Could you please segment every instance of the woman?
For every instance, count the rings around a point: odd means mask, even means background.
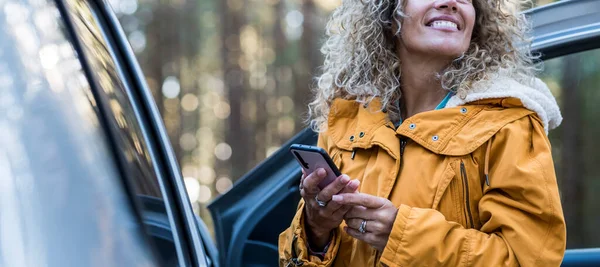
[[[327,150],[344,175],[322,190],[316,186],[324,176],[324,169],[302,177],[300,188],[303,199],[289,228],[279,238],[280,266],[559,266],[565,250],[566,232],[547,132],[559,125],[562,119],[556,102],[545,85],[533,76],[536,70],[527,43],[527,22],[512,5],[504,1],[432,0],[346,0],[335,12],[327,27],[328,39],[323,48],[325,56],[324,72],[319,78],[315,99],[309,106],[313,127],[320,132],[318,144]]]

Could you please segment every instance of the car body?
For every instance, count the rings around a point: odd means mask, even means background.
[[[291,143],[316,144],[317,135],[307,128],[294,137],[278,151],[239,180],[230,191],[214,200],[209,206],[215,223],[216,243],[211,237],[202,220],[193,213],[178,164],[163,123],[139,66],[116,17],[105,0],[42,0],[32,1],[0,0],[0,266],[277,266],[277,242],[279,233],[288,227],[300,198],[298,191],[300,170],[287,148]],[[561,2],[527,11],[534,24],[534,50],[542,52],[545,60],[600,47],[600,0],[581,0]],[[580,250],[568,250],[563,266],[600,266],[600,248]]]

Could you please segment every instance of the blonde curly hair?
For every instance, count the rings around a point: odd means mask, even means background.
[[[395,104],[401,97],[400,59],[396,53],[396,45],[402,29],[402,19],[407,16],[403,11],[405,0],[344,0],[341,5],[334,11],[326,27],[326,40],[321,49],[325,59],[322,68],[322,74],[316,77],[317,85],[313,90],[315,99],[308,105],[309,123],[313,130],[321,132],[326,130],[331,103],[335,98],[354,99],[358,102],[366,105],[376,98],[380,98],[382,110],[385,110],[390,118],[398,118],[400,111]],[[524,15],[519,13],[519,8],[530,4],[530,0],[475,0],[473,4],[476,14],[476,18],[470,44],[468,50],[453,61],[437,76],[443,89],[457,93],[463,99],[475,83],[490,77],[495,73],[508,73],[513,78],[523,83],[531,83],[538,69],[535,64],[537,57],[532,55],[530,48],[531,41],[528,37],[530,26]]]

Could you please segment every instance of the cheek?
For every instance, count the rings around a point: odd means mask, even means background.
[[[475,21],[475,12],[473,9],[472,12],[469,12],[468,15],[465,16],[467,21],[467,25],[468,29],[465,31],[466,37],[464,41],[464,50],[466,51],[468,48],[471,42],[474,29]]]
[[[409,40],[409,39],[418,37],[419,33],[417,27],[418,25],[416,24],[417,22],[410,18],[407,18],[403,20],[400,33],[402,38],[405,40]]]
[[[466,24],[469,29],[468,30],[468,32],[472,33],[473,30],[476,22],[476,13],[473,7],[470,7],[472,8],[468,10],[464,16],[466,23]]]

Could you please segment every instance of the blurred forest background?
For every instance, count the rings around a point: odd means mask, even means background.
[[[195,210],[212,230],[212,222],[205,205],[217,196],[228,191],[236,180],[271,154],[295,134],[305,127],[306,106],[311,96],[310,89],[322,60],[319,49],[324,39],[324,27],[330,13],[340,4],[340,0],[110,0],[111,5],[118,16],[141,65],[163,118],[182,169],[189,195]],[[560,184],[564,211],[568,221],[569,247],[600,247],[600,198],[596,192],[600,192],[600,125],[594,122],[600,117],[600,109],[594,107],[600,102],[600,51],[594,50],[548,61],[541,76],[550,86],[562,107],[565,120],[562,126],[551,133],[556,169]],[[537,6],[548,4],[551,0],[534,1]]]

